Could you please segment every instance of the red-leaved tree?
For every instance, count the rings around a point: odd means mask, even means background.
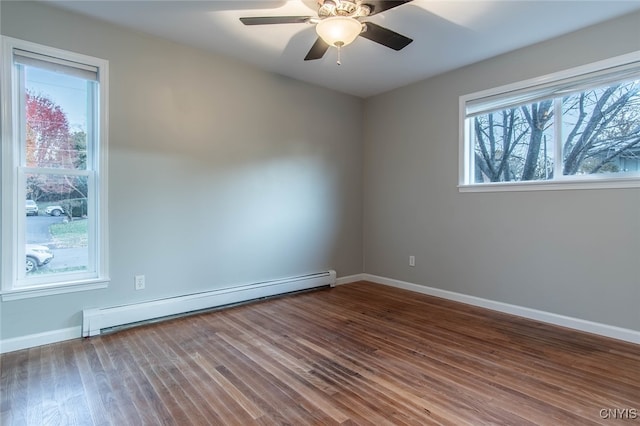
[[[74,136],[71,132],[67,116],[60,106],[47,96],[27,90],[25,94],[26,116],[26,138],[25,155],[27,167],[42,168],[66,168],[73,169],[82,161]],[[27,178],[27,187],[28,197],[35,200],[44,197],[59,199],[61,195],[69,196],[77,191],[75,182],[76,178],[56,175],[30,174]]]
[[[72,145],[68,120],[62,108],[46,96],[26,91],[26,166],[31,167],[52,167],[56,168],[73,166],[73,157],[75,152]]]

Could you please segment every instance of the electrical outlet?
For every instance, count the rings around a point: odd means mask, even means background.
[[[411,255],[410,257],[409,255],[409,266],[414,267],[415,267],[415,256]]]
[[[145,289],[145,276],[143,275],[135,275],[134,278],[135,290],[140,290]]]

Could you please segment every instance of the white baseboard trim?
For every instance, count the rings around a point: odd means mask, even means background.
[[[633,343],[640,344],[640,331],[608,325],[534,309],[491,300],[440,289],[369,274],[362,274],[362,280],[408,290],[488,309],[573,329]]]
[[[348,276],[337,278],[336,281],[335,285],[342,285],[356,282],[365,280],[365,274],[361,273],[362,274],[356,274]]]
[[[0,340],[0,354],[16,351],[33,347],[69,340],[80,338],[82,330],[80,326],[76,326],[63,329],[55,330],[7,339]]]

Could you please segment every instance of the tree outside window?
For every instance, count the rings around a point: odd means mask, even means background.
[[[568,176],[602,174],[637,174],[640,170],[640,80],[633,80],[549,99],[490,112],[473,117],[472,136],[474,143],[474,165],[473,175],[475,183],[553,180],[557,175]]]

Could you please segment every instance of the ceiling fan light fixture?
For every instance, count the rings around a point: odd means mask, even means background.
[[[362,31],[362,24],[357,20],[355,18],[342,16],[333,16],[321,20],[316,26],[316,31],[319,37],[327,43],[328,45],[338,47],[346,46],[354,41]]]

